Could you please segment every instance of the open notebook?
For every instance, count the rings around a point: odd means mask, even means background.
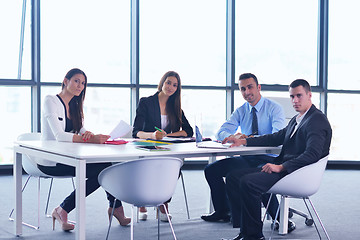
[[[195,132],[196,136],[195,138],[196,142],[196,146],[199,148],[216,148],[225,149],[230,147],[231,143],[229,143],[223,144],[219,142],[209,141],[202,141],[203,139],[199,129],[198,126],[195,125]]]

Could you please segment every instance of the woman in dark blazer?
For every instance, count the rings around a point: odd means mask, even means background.
[[[133,138],[152,139],[161,139],[166,136],[188,137],[192,137],[193,133],[193,130],[185,116],[181,108],[181,80],[179,74],[173,71],[169,71],[164,74],[159,83],[157,92],[152,96],[141,98],[137,108],[133,128]],[[140,209],[140,219],[146,220],[147,216],[145,206]],[[164,209],[160,207],[160,220],[167,221],[167,218]]]

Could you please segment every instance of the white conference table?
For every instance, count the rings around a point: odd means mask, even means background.
[[[22,235],[22,154],[45,159],[58,163],[74,166],[76,170],[76,240],[85,240],[86,236],[86,223],[85,218],[86,214],[85,201],[85,187],[86,163],[115,162],[122,162],[145,157],[171,156],[180,158],[209,157],[209,163],[214,162],[217,156],[248,155],[263,154],[277,154],[281,151],[279,147],[247,147],[243,146],[225,149],[197,148],[194,142],[173,144],[166,145],[171,151],[148,151],[137,149],[135,143],[129,143],[122,145],[98,144],[64,142],[50,141],[16,141],[14,147],[14,172],[15,194],[15,234],[18,236]]]

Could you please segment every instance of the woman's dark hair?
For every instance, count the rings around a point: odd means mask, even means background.
[[[174,71],[167,71],[162,77],[159,83],[158,88],[158,92],[161,92],[164,84],[167,78],[172,76],[176,78],[178,82],[176,92],[172,95],[169,98],[166,104],[166,111],[168,115],[169,121],[171,128],[172,132],[178,131],[180,128],[182,124],[182,119],[181,98],[181,81],[180,77],[178,73]]]
[[[80,94],[79,96],[75,96],[70,100],[69,105],[69,113],[71,117],[71,119],[73,123],[74,131],[75,133],[79,133],[83,125],[83,117],[84,119],[83,110],[83,104],[86,92],[87,81],[87,77],[85,73],[81,70],[77,68],[74,68],[67,72],[65,76],[66,79],[70,80],[74,75],[78,74],[82,74],[85,78],[85,83],[84,88]],[[65,87],[64,82],[62,84],[62,89]]]

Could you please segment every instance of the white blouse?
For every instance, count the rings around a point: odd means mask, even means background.
[[[169,124],[168,117],[167,115],[161,115],[161,129],[165,129],[168,125]]]
[[[42,113],[41,130],[42,135],[41,136],[41,140],[54,140],[66,142],[72,142],[73,137],[74,133],[65,132],[66,123],[65,114],[65,108],[63,104],[59,98],[55,95],[49,95],[45,97],[43,107]],[[37,159],[37,162],[42,165],[49,166],[55,166],[54,162],[43,159]],[[85,133],[86,129],[81,127],[80,131],[80,135],[81,134]]]

